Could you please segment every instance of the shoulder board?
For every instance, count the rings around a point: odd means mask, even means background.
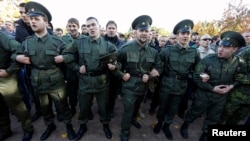
[[[165,47],[173,47],[173,45],[168,45]]]
[[[34,35],[35,34],[28,36],[27,35],[26,39],[29,39],[33,37]]]
[[[52,36],[52,40],[53,39],[57,40],[62,41],[62,39],[56,36]]]
[[[238,57],[238,59],[240,63],[244,63],[245,61],[242,57],[238,55],[234,55],[237,59]]]
[[[133,40],[131,41],[129,41],[123,44],[121,47],[122,48],[126,47],[134,43],[133,41],[135,41]]]

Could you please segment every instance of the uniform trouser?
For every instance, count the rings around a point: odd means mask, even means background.
[[[250,95],[248,91],[241,91],[245,89],[242,87],[239,89],[234,89],[229,95],[226,102],[224,111],[221,117],[221,123],[226,122],[226,124],[238,124],[240,121],[245,119],[250,113]],[[248,87],[247,89],[249,89]]]
[[[188,107],[188,101],[190,98],[191,100],[194,94],[197,89],[197,85],[195,83],[192,78],[188,78],[187,81],[187,87],[186,92],[185,92],[183,97],[179,105],[178,113],[181,114],[185,114],[186,111]]]
[[[168,124],[170,124],[172,123],[176,113],[177,113],[179,104],[183,96],[184,95],[178,95],[162,93],[161,91],[160,96],[160,105],[157,113],[157,117],[158,121],[164,121]]]
[[[22,97],[18,92],[18,88],[17,84],[16,75],[13,75],[7,78],[0,78],[0,116],[0,130],[4,132],[5,131],[9,131],[11,127],[10,122],[9,112],[9,108],[21,122],[22,126],[22,129],[27,132],[33,132],[33,127],[31,123],[30,115],[22,99]]]
[[[80,111],[78,119],[79,120],[79,124],[87,124],[89,115],[90,114],[90,110],[93,100],[94,96],[95,96],[97,103],[98,107],[98,111],[100,118],[100,122],[104,124],[105,124],[109,123],[110,119],[107,112],[108,95],[108,91],[106,90],[104,91],[102,91],[94,93],[90,93],[82,91],[79,91],[78,99],[79,101],[79,105]]]
[[[124,93],[123,96],[123,104],[124,110],[122,118],[121,129],[121,138],[125,138],[129,137],[130,133],[130,129],[131,123],[136,121],[137,116],[140,106],[141,103],[144,97],[144,95],[137,95],[129,93]]]
[[[57,89],[47,93],[38,93],[36,90],[36,94],[38,95],[41,105],[44,118],[44,121],[46,125],[49,125],[53,123],[54,121],[54,114],[51,102],[51,100],[54,102],[57,109],[60,114],[61,112],[61,117],[63,118],[63,122],[66,124],[70,124],[71,122],[71,114],[67,99],[66,93],[66,89],[65,86],[61,86],[61,87]]]
[[[207,133],[208,131],[208,125],[213,125],[218,124],[221,115],[223,111],[227,96],[226,94],[224,95],[217,94],[210,92],[203,92],[200,90],[198,90],[195,94],[191,107],[187,112],[184,119],[185,122],[190,123],[192,122],[203,113],[206,111],[206,115],[205,119],[203,123],[203,127],[202,128],[203,132]]]

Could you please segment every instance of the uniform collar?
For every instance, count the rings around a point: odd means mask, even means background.
[[[95,39],[91,38],[88,36],[91,43],[98,43],[98,45],[101,41],[101,37],[102,39],[101,35],[99,38]]]
[[[48,33],[46,35],[40,38],[40,37],[35,36],[35,41],[40,42],[38,41],[45,43],[48,39],[50,36]]]

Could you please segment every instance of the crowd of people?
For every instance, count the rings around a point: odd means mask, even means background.
[[[181,136],[185,139],[189,137],[188,127],[197,117],[204,116],[200,141],[208,141],[208,125],[237,125],[250,115],[250,99],[249,90],[250,78],[249,74],[250,58],[250,31],[241,34],[235,31],[227,31],[219,35],[213,35],[205,34],[201,35],[197,32],[192,31],[194,24],[192,20],[185,19],[176,24],[170,36],[161,36],[157,31],[150,29],[153,21],[149,15],[142,15],[135,18],[131,25],[133,32],[130,38],[125,39],[124,35],[117,32],[117,25],[115,21],[111,20],[107,22],[106,27],[102,27],[96,17],[88,17],[82,26],[76,18],[69,18],[66,24],[67,34],[60,28],[53,29],[51,22],[52,16],[47,8],[39,3],[31,1],[19,4],[20,19],[14,22],[6,21],[0,32],[0,111],[1,115],[0,122],[0,141],[4,140],[12,135],[11,127],[10,112],[14,114],[21,123],[24,134],[22,140],[31,141],[34,131],[33,122],[42,117],[47,128],[40,136],[40,140],[46,140],[57,129],[54,121],[55,115],[52,107],[54,103],[58,121],[64,122],[69,140],[80,140],[88,130],[87,123],[92,120],[94,115],[91,108],[95,101],[98,106],[98,112],[106,139],[111,139],[113,135],[109,125],[110,120],[115,117],[116,97],[122,97],[123,107],[120,136],[120,141],[128,141],[130,137],[130,129],[132,125],[138,129],[143,128],[137,120],[137,116],[145,117],[141,110],[146,100],[150,99],[150,107],[147,112],[158,120],[151,133],[157,134],[162,130],[168,140],[172,140],[174,138],[170,129],[176,114],[183,120],[180,130]],[[75,132],[71,122],[78,110],[79,130]],[[31,115],[31,107],[35,106],[35,113]],[[249,125],[250,117],[245,124]]]

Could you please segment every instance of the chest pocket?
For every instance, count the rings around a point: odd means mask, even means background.
[[[36,51],[34,51],[30,50],[28,53],[29,56],[32,57],[36,55]]]
[[[135,69],[136,68],[138,63],[139,63],[139,58],[127,58],[128,68],[133,69]]]
[[[185,65],[188,69],[189,68],[195,63],[195,59],[193,58],[187,58],[185,61]]]
[[[99,51],[99,56],[103,56],[107,54],[108,54],[108,53],[107,49],[103,48],[102,47]]]
[[[169,62],[167,64],[169,63],[171,66],[179,66],[179,62],[177,57],[169,57],[168,60],[169,58]]]
[[[86,54],[88,56],[91,52],[90,48],[88,48],[84,47],[83,41],[82,40],[78,48],[79,52],[78,50],[79,56],[78,54],[79,58],[79,64],[85,64],[86,63],[85,61],[86,59],[85,58]]]
[[[28,53],[29,56],[32,63],[37,62],[36,53],[37,52],[33,50],[29,50]]]
[[[154,58],[150,57],[149,57],[147,58],[146,59],[146,64],[144,66],[145,71],[146,70],[150,70],[152,67],[154,63]]]
[[[46,50],[45,53],[47,56],[56,56],[57,54],[58,53],[54,50]]]

